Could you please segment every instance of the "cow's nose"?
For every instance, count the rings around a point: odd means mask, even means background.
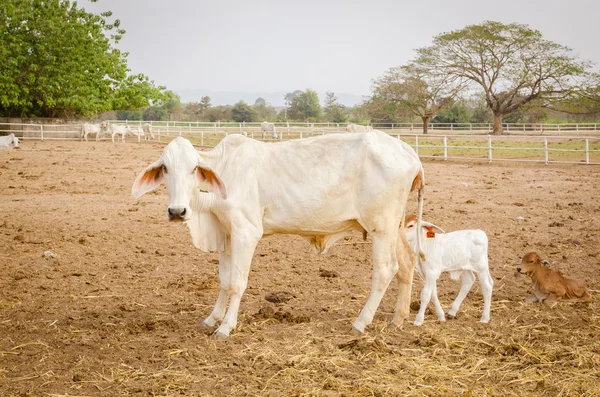
[[[172,220],[183,220],[186,213],[186,208],[173,208],[169,207],[168,210],[169,219]]]
[[[521,272],[521,268],[519,267],[518,266],[517,270],[520,274]]]

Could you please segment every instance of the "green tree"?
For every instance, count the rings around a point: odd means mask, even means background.
[[[438,123],[470,123],[471,121],[472,113],[471,109],[467,106],[465,102],[461,101],[455,101],[450,108],[442,110],[438,114],[431,122]]]
[[[113,13],[109,12],[98,15],[88,13],[75,2],[67,0],[3,0],[0,5],[0,115],[9,116],[63,117],[90,116],[111,110],[143,108],[162,97],[164,87],[157,87],[144,74],[131,74],[127,66],[127,54],[113,47],[122,37],[125,32],[120,26],[120,20],[108,21]]]
[[[418,57],[415,62],[427,70],[430,75],[439,76],[452,76],[482,89],[486,103],[494,115],[494,134],[503,134],[502,117],[535,100],[543,106],[576,93],[580,82],[587,74],[591,64],[579,60],[571,54],[572,49],[544,39],[540,32],[525,25],[515,23],[507,25],[498,22],[488,21],[478,25],[469,25],[463,29],[441,34],[435,37],[431,46],[418,49]]]
[[[293,97],[291,101],[289,110],[288,111],[288,117],[294,120],[309,121],[318,121],[322,115],[322,110],[317,93],[312,90],[308,89]]]
[[[233,121],[240,122],[253,122],[254,113],[252,109],[248,104],[243,101],[239,101],[232,107],[231,112],[231,116]]]
[[[407,65],[389,69],[385,74],[374,82],[372,105],[383,107],[389,111],[407,114],[421,118],[423,125],[423,132],[427,134],[430,121],[441,111],[450,107],[463,87],[452,75],[436,75],[429,73],[418,65],[412,63]],[[395,104],[390,107],[390,103]]]
[[[336,123],[342,123],[347,120],[348,116],[347,108],[337,102],[337,98],[333,92],[326,92],[324,111],[325,117],[328,121]]]
[[[253,120],[274,120],[277,116],[277,111],[271,105],[267,103],[265,99],[258,97],[252,107],[255,116]]]
[[[143,118],[143,113],[142,111],[138,109],[139,110],[122,110],[116,111],[116,119],[119,120],[142,120]]]

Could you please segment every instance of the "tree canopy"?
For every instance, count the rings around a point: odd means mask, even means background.
[[[288,111],[288,117],[293,120],[310,121],[318,121],[322,115],[322,109],[319,102],[318,94],[312,90],[308,89],[295,95],[291,100],[290,107]]]
[[[460,30],[444,33],[435,37],[432,45],[417,50],[418,56],[415,62],[433,76],[452,76],[483,91],[485,102],[494,114],[494,133],[502,133],[502,117],[534,101],[541,106],[549,106],[554,102],[559,102],[579,91],[582,82],[589,73],[590,63],[578,60],[569,48],[544,39],[541,33],[524,25],[515,23],[507,25],[498,22],[488,21],[478,25],[470,25]]]
[[[387,111],[403,114],[407,113],[421,118],[423,122],[423,130],[426,134],[429,122],[441,111],[451,106],[463,87],[453,75],[436,75],[423,70],[419,65],[412,63],[407,65],[389,69],[385,74],[374,82],[373,97],[370,103],[371,110],[376,112]]]
[[[68,0],[3,0],[0,4],[0,91],[0,115],[10,116],[60,117],[92,116],[99,113],[113,110],[142,108],[164,97],[164,87],[158,87],[143,74],[132,74],[127,65],[127,54],[114,47],[125,33],[117,19],[110,23],[111,12],[96,15],[87,12],[76,3]]]

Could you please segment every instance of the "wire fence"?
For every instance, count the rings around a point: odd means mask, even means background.
[[[560,135],[533,134],[525,130],[515,134],[515,124],[509,135],[490,135],[486,133],[467,133],[468,130],[447,130],[441,133],[433,132],[428,134],[403,132],[409,125],[380,125],[373,126],[410,144],[421,158],[474,160],[491,162],[496,161],[511,161],[538,162],[546,164],[557,163],[600,165],[600,136],[595,136],[595,124],[575,124],[575,130],[568,131],[563,128]],[[345,124],[323,123],[276,123],[277,137],[263,136],[259,123],[153,122],[151,126],[153,141],[143,134],[141,126],[144,122],[126,122],[132,132],[122,141],[140,143],[145,141],[166,143],[178,136],[182,136],[190,140],[195,146],[214,147],[228,134],[243,134],[249,137],[267,142],[285,141],[327,134],[344,132]],[[22,140],[82,140],[81,124],[46,124],[0,123],[0,135],[6,135],[12,132]],[[89,140],[112,140],[110,134],[100,134],[100,136],[89,136]],[[544,125],[544,132],[549,130],[548,125]]]

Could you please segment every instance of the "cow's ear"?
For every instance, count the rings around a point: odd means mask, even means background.
[[[205,161],[198,157],[198,164],[196,170],[197,177],[200,182],[206,182],[208,189],[208,191],[216,194],[223,199],[227,199],[227,190],[225,185],[218,175],[212,170]]]
[[[163,165],[160,159],[159,161],[153,163],[147,167],[144,171],[139,174],[133,184],[131,192],[133,197],[138,198],[144,194],[153,190],[160,185],[163,179],[164,175]]]

